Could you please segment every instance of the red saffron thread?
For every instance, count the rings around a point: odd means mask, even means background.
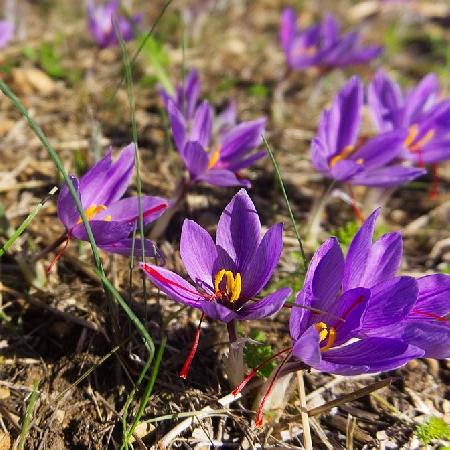
[[[441,322],[449,322],[449,319],[443,316],[440,316],[434,313],[427,312],[418,310],[413,310],[412,313],[417,315],[426,317],[434,319]]]
[[[47,277],[53,269],[54,267],[61,258],[67,248],[71,238],[71,236],[70,232],[69,232],[63,246],[56,254],[46,271]]]
[[[232,396],[237,396],[251,379],[256,375],[258,371],[268,363],[280,355],[288,351],[292,351],[292,347],[290,347],[280,351],[274,355],[264,360],[251,371],[249,375],[247,375],[244,379],[232,392]]]
[[[168,205],[167,203],[163,203],[161,204],[156,206],[152,208],[151,208],[143,213],[143,217],[145,218],[167,207]],[[139,216],[135,217],[138,218]]]
[[[363,224],[365,220],[361,210],[360,209],[357,204],[351,185],[348,185],[348,189],[351,200],[351,205],[356,218],[361,224]]]
[[[202,311],[202,313],[199,324],[197,328],[193,344],[189,354],[185,362],[181,371],[180,372],[179,377],[185,379],[187,378],[192,361],[198,347],[199,337],[200,337],[201,325],[204,318],[204,314]]]
[[[263,421],[264,406],[273,388],[275,382],[281,370],[284,366],[293,352],[289,352],[283,360],[280,365],[277,369],[268,387],[258,408],[256,419],[256,427],[261,428]]]

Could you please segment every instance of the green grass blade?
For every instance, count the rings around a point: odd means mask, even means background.
[[[30,429],[34,410],[38,399],[38,388],[39,382],[35,380],[33,383],[32,391],[27,405],[25,414],[22,426],[17,449],[20,450],[25,450],[25,445],[26,439]]]
[[[273,152],[265,136],[263,134],[262,138],[263,142],[272,161],[277,179],[278,179],[282,194],[286,203],[293,230],[298,241],[300,249],[301,256],[303,264],[304,273],[306,273],[308,265],[307,259],[305,253],[302,239],[298,231],[296,223],[290,203],[286,192],[284,184],[278,164],[276,160]]]
[[[55,194],[58,189],[56,185],[43,200],[37,205],[35,207],[32,211],[20,225],[10,238],[7,241],[0,250],[0,257],[11,247],[18,238],[25,230],[32,221],[39,213],[42,209],[50,197]]]

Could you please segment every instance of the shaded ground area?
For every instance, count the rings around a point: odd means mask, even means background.
[[[33,257],[60,236],[64,229],[56,217],[55,202],[52,198],[0,263],[0,442],[18,438],[34,382],[40,394],[34,409],[27,444],[30,449],[90,449],[121,448],[123,407],[146,359],[145,348],[133,326],[103,290],[94,271],[88,245],[72,243],[50,275],[45,274],[54,253],[34,262]],[[376,65],[322,75],[310,70],[283,78],[285,66],[277,41],[279,15],[284,2],[261,0],[254,2],[190,2],[196,20],[186,31],[185,66],[199,68],[203,94],[220,110],[230,98],[236,99],[241,120],[268,116],[268,136],[282,171],[301,233],[306,233],[309,210],[324,188],[324,180],[312,170],[309,160],[309,143],[314,134],[321,108],[326,105],[351,72],[369,79]],[[102,254],[106,273],[144,323],[157,347],[165,333],[169,338],[152,397],[142,418],[154,420],[140,425],[135,433],[135,448],[153,448],[172,431],[173,448],[205,448],[221,441],[232,448],[301,448],[302,435],[299,403],[295,378],[284,410],[268,420],[261,431],[251,427],[254,390],[225,408],[220,401],[232,390],[223,372],[223,357],[228,345],[225,327],[207,321],[187,382],[177,376],[190,348],[199,316],[162,297],[147,283],[144,290],[140,273],[134,267],[131,282],[128,259]],[[1,74],[38,121],[70,171],[82,173],[109,144],[117,149],[131,141],[128,101],[124,86],[116,90],[123,71],[119,49],[97,50],[86,33],[81,5],[63,6],[65,2],[23,2],[26,40],[6,48],[0,55]],[[393,384],[370,395],[340,405],[312,419],[315,448],[417,448],[416,426],[434,415],[448,420],[450,363],[419,359],[396,371],[381,375],[344,378],[311,372],[305,376],[310,409],[384,378],[397,377]],[[368,42],[383,42],[387,47],[382,62],[395,70],[402,81],[413,83],[430,69],[439,72],[445,93],[449,95],[448,58],[443,50],[450,41],[446,11],[388,9],[362,13],[345,0],[336,2],[304,2],[301,19],[308,22],[329,7],[349,26],[358,21]],[[2,96],[0,100],[0,235],[3,242],[60,179],[47,154],[13,106]],[[424,178],[395,192],[384,209],[384,228],[403,230],[405,241],[403,272],[414,275],[449,270],[450,165],[439,167],[440,193],[436,199],[430,199],[431,178]],[[143,192],[170,197],[183,168],[170,143],[155,83],[155,73],[148,56],[142,55],[135,66],[136,114],[142,163]],[[285,249],[274,282],[300,287],[298,248],[269,158],[247,172],[253,184],[251,195],[266,227],[280,220],[285,224]],[[220,213],[236,190],[196,186],[158,243],[167,256],[167,267],[183,272],[177,249],[182,220],[187,216],[213,231]],[[181,11],[189,5],[173,3],[160,23],[154,36],[161,45],[161,57],[173,80],[179,79],[183,66]],[[274,320],[242,325],[242,335],[263,330],[274,351],[289,344],[288,313],[284,310]],[[351,207],[335,196],[325,210],[319,241],[354,219]],[[161,416],[200,410],[208,406],[216,411],[208,417],[197,413],[189,427],[177,434],[175,427],[184,419]],[[150,27],[164,3],[134,1],[133,10],[145,12],[146,26]],[[132,417],[138,406],[139,394],[129,410]],[[309,256],[316,246],[307,245]]]

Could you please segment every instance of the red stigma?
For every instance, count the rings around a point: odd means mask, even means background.
[[[162,203],[158,205],[152,208],[151,208],[143,213],[143,218],[145,218],[168,207],[168,204],[166,203]]]
[[[201,325],[204,318],[204,313],[202,312],[201,318],[195,334],[194,341],[189,354],[185,362],[181,371],[180,372],[179,377],[185,379],[187,378],[192,361],[195,355],[196,351],[198,347],[199,337],[200,337]]]
[[[418,310],[413,310],[412,313],[414,314],[428,318],[434,319],[437,321],[446,323],[450,322],[448,318],[444,316],[440,316],[434,313],[427,312]]]
[[[46,270],[46,272],[47,276],[48,276],[58,262],[60,260],[64,253],[67,248],[71,238],[71,233],[69,232],[66,239],[65,238],[64,244],[61,249],[57,252],[55,256]]]

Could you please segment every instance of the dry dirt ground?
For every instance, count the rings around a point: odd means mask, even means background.
[[[64,230],[57,218],[54,198],[50,200],[0,262],[0,450],[19,438],[34,382],[38,392],[25,445],[26,449],[113,449],[121,447],[123,407],[147,354],[133,325],[104,292],[94,270],[89,246],[72,244],[48,277],[44,274],[54,252],[35,262],[35,255],[59,237]],[[199,68],[203,93],[219,110],[231,97],[237,101],[240,119],[268,116],[268,136],[281,168],[300,231],[304,233],[311,207],[324,188],[324,180],[311,169],[308,150],[321,110],[352,72],[369,79],[378,63],[390,67],[405,83],[414,83],[429,70],[439,70],[445,94],[450,94],[446,53],[442,49],[450,42],[448,3],[428,2],[436,8],[397,7],[374,11],[356,9],[350,1],[294,2],[302,5],[301,20],[307,23],[329,8],[348,26],[361,25],[367,42],[385,42],[389,46],[380,61],[367,66],[321,75],[314,71],[295,73],[284,79],[285,63],[277,39],[279,14],[287,3],[276,0],[231,0],[178,2],[173,1],[155,31],[172,81],[179,79],[183,63],[181,14],[189,10],[193,19],[184,29],[187,42],[184,58],[186,66]],[[125,87],[116,89],[123,72],[120,49],[98,50],[87,33],[80,1],[18,1],[21,39],[0,52],[0,73],[42,127],[69,171],[80,173],[98,157],[98,149],[111,145],[117,150],[131,140],[130,115]],[[259,430],[253,428],[252,391],[225,409],[219,401],[232,389],[222,369],[227,337],[223,325],[207,321],[187,382],[177,376],[193,340],[198,314],[159,296],[148,282],[144,293],[141,276],[135,267],[131,284],[128,259],[102,254],[107,275],[145,324],[157,347],[166,333],[168,341],[154,389],[142,419],[156,419],[137,428],[133,448],[154,448],[172,431],[171,448],[249,448],[301,448],[302,434],[297,386],[294,378],[284,410]],[[449,395],[450,365],[448,361],[416,360],[398,371],[373,376],[345,378],[312,372],[305,374],[309,408],[321,405],[387,377],[397,377],[390,386],[323,412],[311,419],[314,449],[419,448],[414,429],[433,415],[449,420]],[[4,241],[60,179],[44,148],[9,101],[0,95],[0,243]],[[431,177],[395,191],[383,211],[385,229],[403,229],[405,240],[403,273],[421,274],[448,270],[450,262],[449,224],[450,216],[450,165],[439,167],[439,197],[430,199]],[[145,55],[140,56],[134,69],[137,123],[142,164],[143,192],[170,197],[183,170],[168,137],[154,78],[154,69]],[[285,249],[273,283],[285,280],[298,287],[298,248],[269,158],[247,172],[253,184],[251,195],[266,227],[280,220],[285,223]],[[182,220],[188,216],[213,231],[219,214],[236,190],[198,186],[189,194],[186,205],[176,214],[159,243],[167,257],[167,266],[182,271],[177,249]],[[322,219],[319,241],[354,218],[352,208],[337,197],[332,197]],[[255,329],[264,331],[274,350],[290,343],[285,310],[273,320],[242,326],[244,336]],[[133,11],[143,11],[146,28],[150,28],[164,5],[162,1],[135,1],[129,1]],[[207,408],[221,411],[209,417],[195,415],[191,426],[177,434],[175,426],[183,420],[169,415]],[[131,418],[136,411],[141,392],[131,406]],[[446,443],[434,441],[429,448],[442,448]],[[90,369],[95,369],[76,385],[72,384]],[[44,51],[52,53],[50,64],[45,61]],[[316,248],[307,245],[308,256]],[[129,43],[132,54],[137,44]]]

